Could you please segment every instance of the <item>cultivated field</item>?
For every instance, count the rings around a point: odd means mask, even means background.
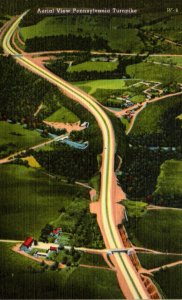
[[[16,124],[11,124],[7,122],[3,121],[0,121],[0,146],[5,145],[13,151],[15,151],[31,147],[42,142],[46,141],[46,139],[40,136],[40,134],[34,130],[28,130],[23,128],[23,126]],[[2,156],[3,155],[3,151],[1,151]]]
[[[161,132],[162,129],[163,119],[166,112],[174,107],[174,104],[177,105],[182,102],[182,97],[180,96],[176,96],[178,97],[169,98],[162,100],[158,102],[150,103],[148,105],[145,109],[141,111],[137,117],[132,130],[130,134],[132,135],[136,135],[140,134],[141,135],[148,134],[157,133]]]
[[[39,237],[41,229],[48,223],[56,219],[61,214],[57,211],[64,206],[66,207],[72,200],[75,194],[79,192],[81,188],[57,182],[43,174],[39,171],[34,169],[16,165],[2,165],[0,168],[0,195],[1,199],[0,206],[0,234],[1,238],[12,239],[23,239],[27,236],[34,236],[35,238]]]
[[[137,64],[128,66],[127,69],[127,73],[132,77],[130,78],[140,79],[148,81],[157,81],[167,83],[173,81],[182,82],[182,73],[180,69],[176,69],[175,67],[171,66],[172,67],[162,65],[158,65],[151,63],[143,62]]]
[[[148,62],[158,62],[164,64],[168,64],[182,67],[182,57],[180,56],[181,57],[175,56],[162,56],[164,57],[156,56],[149,56],[147,59]]]
[[[131,219],[130,225],[128,229],[129,235],[131,239],[135,244],[149,248],[165,252],[180,253],[182,252],[182,238],[181,234],[182,226],[182,211],[166,210],[153,210],[145,212],[142,217],[135,219]]]
[[[73,123],[78,122],[79,120],[78,118],[74,113],[63,106],[55,112],[46,119],[46,121],[55,122],[61,122],[68,123],[66,122]]]
[[[156,197],[160,199],[161,198],[165,200],[170,199],[167,201],[169,201],[168,205],[173,206],[177,205],[181,206],[182,187],[181,183],[182,175],[182,161],[172,159],[174,160],[169,160],[164,162],[161,166],[160,171],[160,175],[158,176],[156,188],[154,193]]]
[[[0,253],[1,269],[4,271],[0,273],[1,284],[0,291],[1,298],[16,299],[22,299],[26,296],[27,299],[69,299],[73,298],[82,299],[88,298],[97,299],[119,299],[123,298],[117,282],[115,273],[111,271],[96,269],[88,269],[79,267],[57,271],[53,271],[47,270],[44,266],[40,266],[40,264],[18,254],[13,252],[10,248],[13,244],[0,243]]]
[[[80,63],[82,64],[72,65],[69,69],[68,67],[68,72],[72,72],[70,73],[77,71],[75,72],[86,71],[95,71],[102,72],[109,71],[113,71],[117,68],[118,64],[118,62],[102,62],[96,61],[98,62],[86,61],[88,62]]]
[[[166,296],[166,299],[181,299],[182,291],[181,279],[182,269],[182,265],[179,265],[172,268],[167,269],[163,271],[162,269],[160,272],[155,273],[155,278],[164,292]]]
[[[160,267],[167,264],[181,260],[182,260],[182,254],[181,256],[177,255],[154,254],[144,253],[137,253],[137,255],[143,267],[147,269],[151,269],[155,268]]]

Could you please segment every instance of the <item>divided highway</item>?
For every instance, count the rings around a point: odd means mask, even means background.
[[[110,249],[123,248],[123,245],[117,228],[114,221],[112,202],[113,190],[114,161],[115,147],[115,142],[114,131],[110,120],[105,112],[97,102],[92,97],[53,74],[50,71],[40,67],[23,55],[19,57],[17,52],[11,47],[11,39],[21,20],[27,12],[25,12],[14,22],[5,35],[3,41],[3,48],[6,54],[13,55],[17,55],[16,60],[23,66],[47,80],[65,92],[69,96],[80,103],[93,114],[97,121],[102,132],[103,140],[103,154],[102,165],[101,188],[100,192],[101,210],[101,215],[103,228]],[[125,288],[123,291],[127,299],[148,299],[149,296],[140,277],[136,271],[129,258],[125,253],[120,254],[118,253],[113,254],[115,259],[117,272],[121,274]]]

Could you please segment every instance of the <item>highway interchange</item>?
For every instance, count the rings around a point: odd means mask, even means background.
[[[113,186],[114,166],[115,142],[114,131],[110,120],[105,112],[97,102],[92,97],[58,77],[49,71],[37,65],[25,56],[18,57],[18,53],[11,47],[11,39],[21,20],[27,12],[18,17],[8,30],[3,39],[3,48],[6,54],[16,56],[16,60],[23,66],[33,72],[44,78],[62,90],[71,98],[77,101],[92,113],[97,121],[102,132],[103,140],[102,172],[101,177],[100,204],[101,202],[101,217],[105,238],[110,249],[120,249],[124,247],[117,227],[114,220],[113,211],[113,203],[112,199],[113,195]],[[138,274],[126,253],[114,253],[113,255],[116,269],[118,274],[122,277],[122,284],[120,284],[124,294],[127,299],[148,299],[149,296],[139,274]]]

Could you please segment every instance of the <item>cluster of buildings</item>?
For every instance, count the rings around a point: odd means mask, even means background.
[[[107,56],[95,56],[91,58],[91,61],[96,62],[96,61],[99,62],[115,62],[119,59],[117,57]]]
[[[131,101],[131,97],[128,95],[124,96],[124,95],[119,96],[111,95],[110,98],[114,100],[118,100],[121,101],[121,107],[124,108],[128,108],[134,105],[135,104]]]
[[[55,238],[55,241],[54,239],[55,246],[53,246],[51,245],[48,250],[47,253],[37,251],[36,254],[38,256],[45,256],[45,257],[50,253],[48,252],[56,251],[56,253],[59,249],[60,251],[58,243],[57,245],[55,244],[59,242],[58,241],[57,239],[61,236],[62,230],[63,229],[59,227],[52,230],[49,235],[50,238]],[[20,247],[20,250],[25,252],[29,252],[33,249],[31,248],[36,248],[37,242],[38,241],[35,241],[33,237],[27,237]]]

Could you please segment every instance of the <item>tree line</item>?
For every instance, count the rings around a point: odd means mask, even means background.
[[[107,41],[101,37],[95,35],[92,39],[90,36],[85,36],[69,34],[67,35],[51,36],[39,37],[35,37],[31,39],[27,39],[26,42],[26,46],[25,51],[30,52],[41,51],[62,50],[82,50],[86,51],[95,50],[106,50],[110,51],[111,50],[109,46]]]

